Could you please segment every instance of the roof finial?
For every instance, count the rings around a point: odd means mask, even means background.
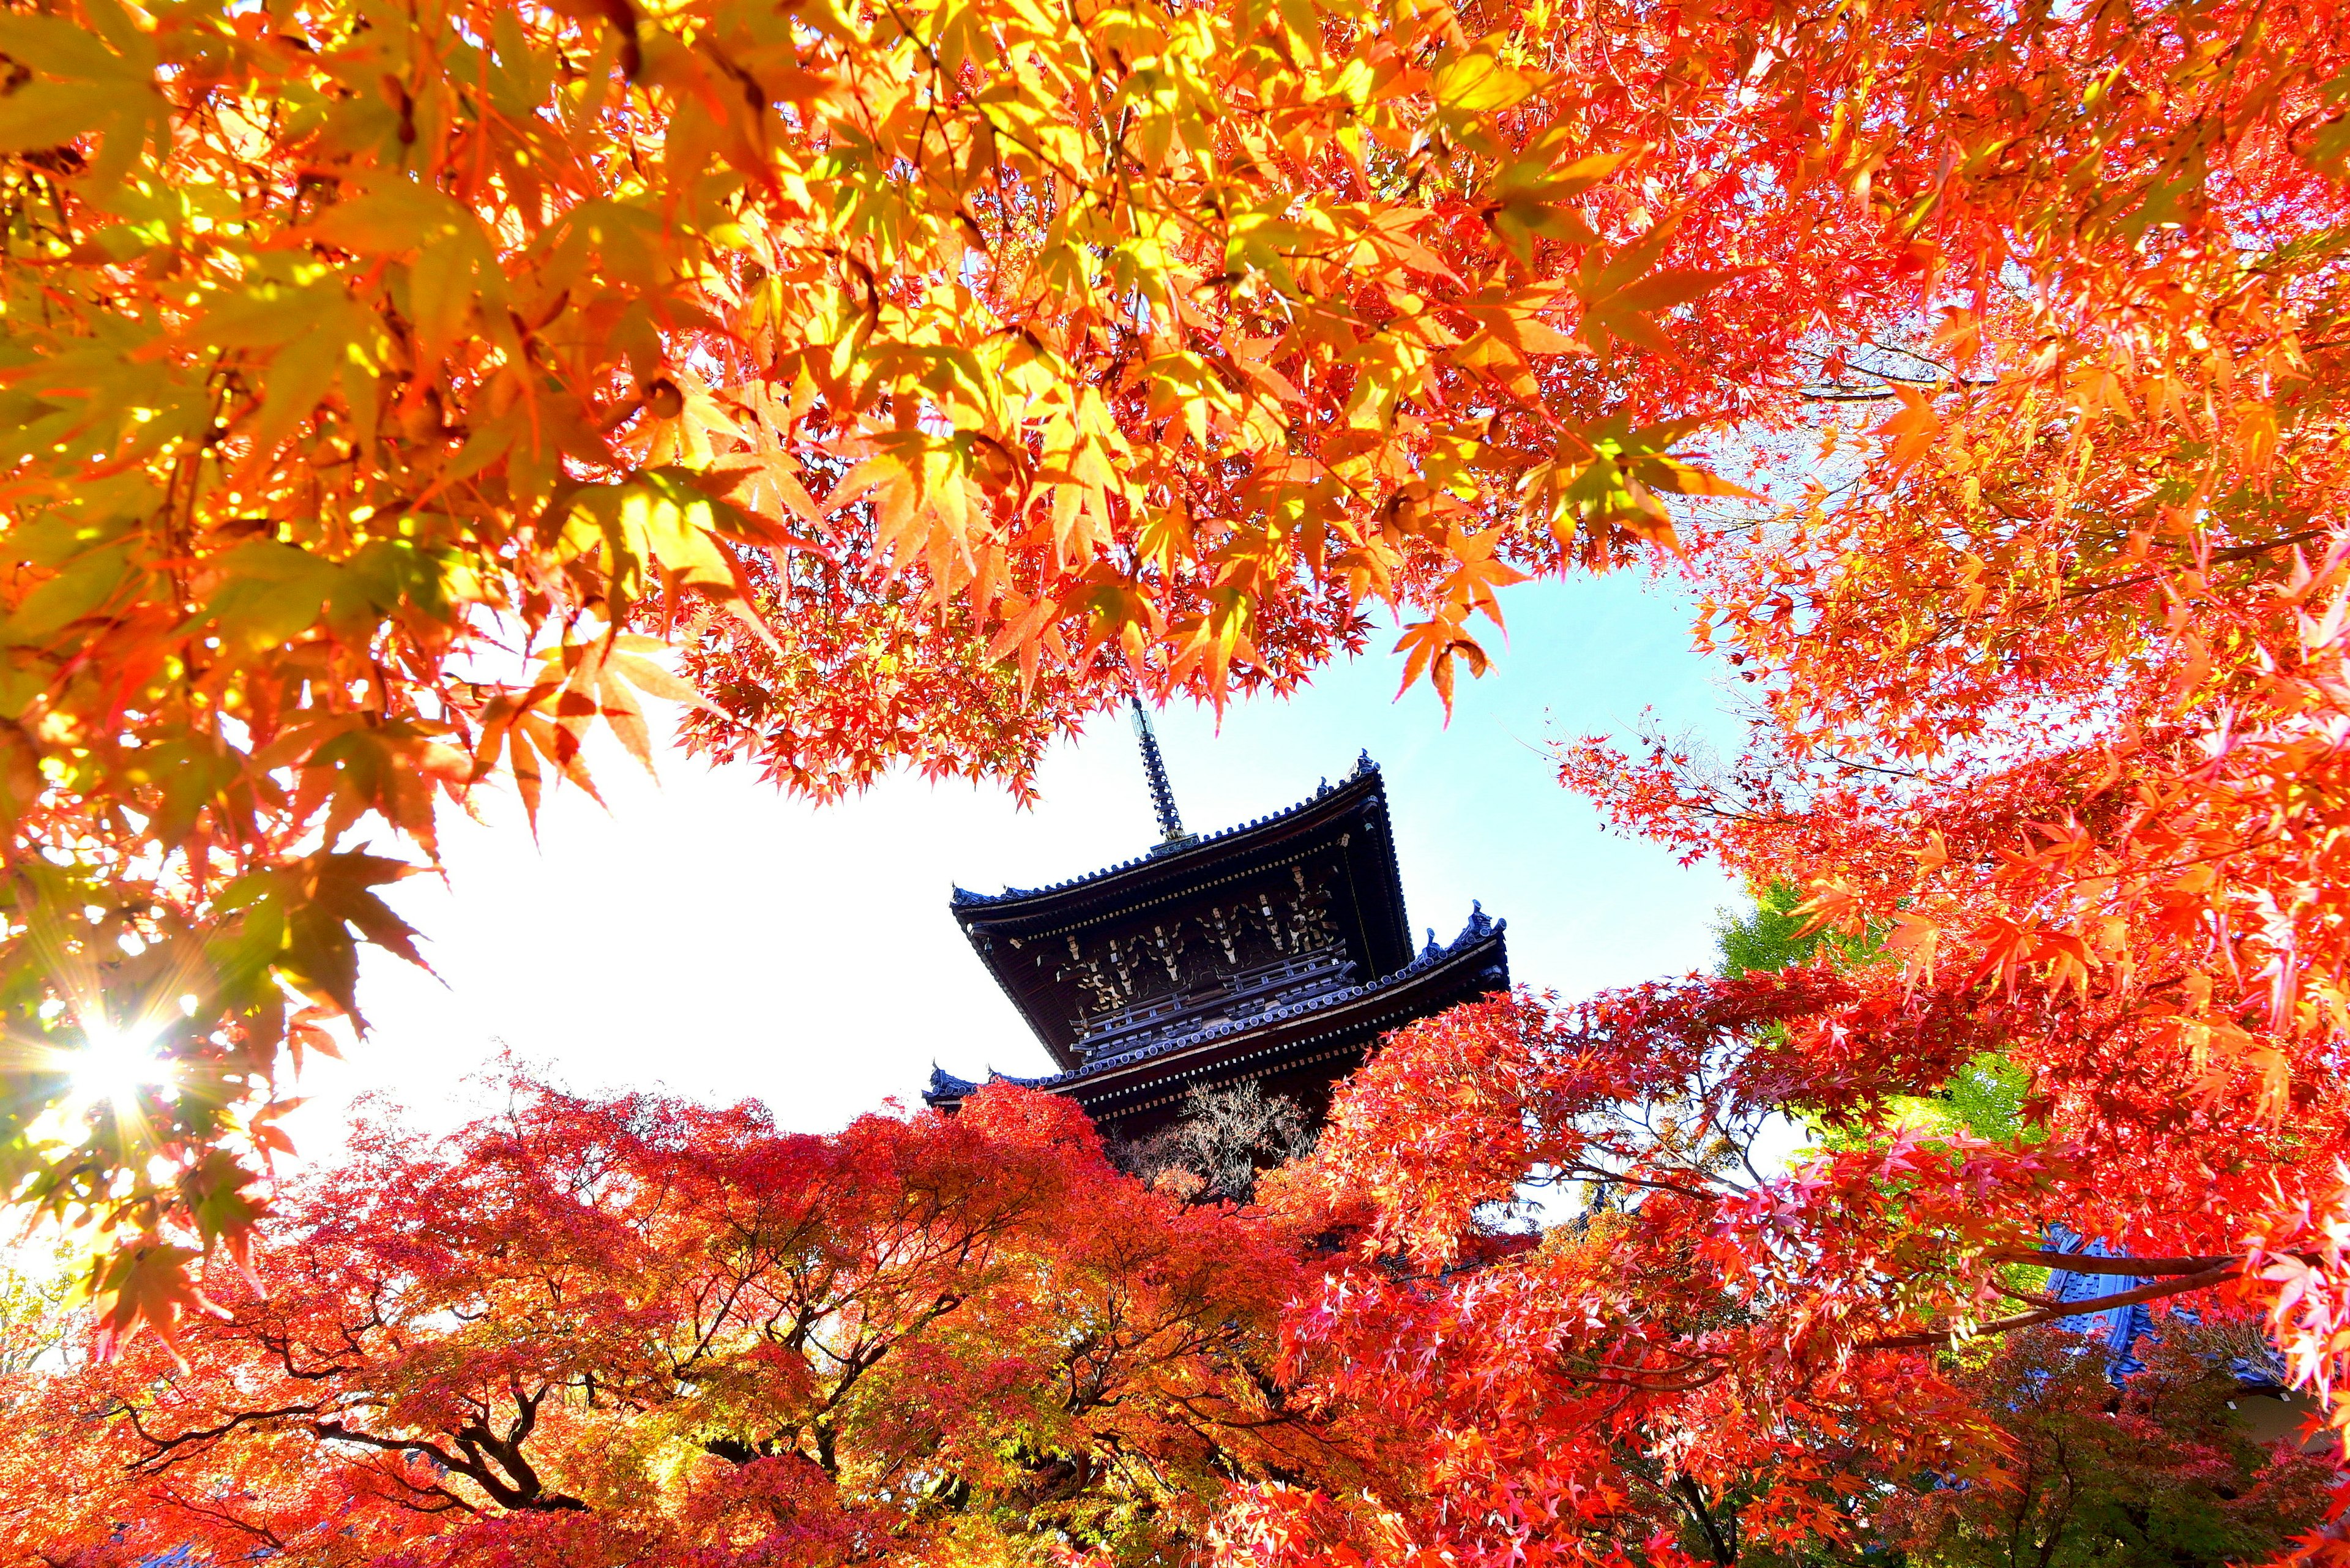
[[[1133,722],[1140,747],[1155,813],[1163,834],[1162,846],[1187,840],[1191,836],[1185,832],[1162,760],[1154,726],[1138,694],[1131,700]]]

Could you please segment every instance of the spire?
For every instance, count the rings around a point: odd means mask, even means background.
[[[1187,841],[1193,836],[1186,833],[1177,808],[1149,715],[1138,696],[1132,699],[1132,716],[1156,815],[1163,835],[1160,849]]]

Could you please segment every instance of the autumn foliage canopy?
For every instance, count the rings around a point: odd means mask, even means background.
[[[2344,426],[2350,20],[2324,0],[1493,5],[1392,0],[577,4],[58,0],[0,13],[0,1178],[14,1203],[104,1228],[91,1281],[114,1359],[8,1396],[88,1473],[20,1536],[137,1556],[125,1517],[326,1561],[847,1561],[1202,1550],[1296,1561],[1615,1562],[1778,1542],[1875,1540],[1888,1489],[1999,1485],[2001,1411],[1947,1348],[2050,1321],[2027,1272],[2059,1221],[2132,1254],[2147,1296],[2257,1316],[2333,1422],[2349,1421],[2350,547]],[[348,1168],[273,1194],[281,1066],[356,1021],[360,950],[421,956],[377,888],[434,862],[436,810],[570,779],[597,730],[650,754],[646,696],[680,705],[689,744],[822,797],[904,765],[1025,785],[1045,744],[1124,698],[1280,693],[1379,635],[1447,700],[1520,577],[1631,566],[1673,577],[1748,702],[1748,744],[1719,759],[1661,732],[1562,741],[1558,770],[1618,826],[1802,896],[1810,961],[1564,1004],[1498,998],[1399,1036],[1347,1092],[1319,1149],[1231,1211],[1117,1179],[1057,1108],[1008,1096],[963,1125],[871,1123],[820,1141],[682,1106],[570,1104],[540,1088],[449,1151],[380,1142]],[[2022,1075],[2025,1136],[1917,1126],[1901,1107],[1991,1057]],[[1606,1188],[1575,1236],[1500,1252],[1487,1220],[1529,1176]],[[73,1065],[129,1041],[156,1049],[160,1080],[88,1102]],[[1749,1166],[1757,1129],[1793,1114],[1824,1136],[1790,1168]]]

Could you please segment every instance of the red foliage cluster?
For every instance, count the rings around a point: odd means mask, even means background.
[[[1342,1489],[1357,1471],[1332,1444],[1351,1424],[1308,1428],[1274,1377],[1280,1305],[1307,1277],[1268,1226],[1212,1208],[1186,1208],[1113,1174],[1082,1114],[1053,1096],[989,1090],[955,1119],[867,1117],[832,1137],[779,1133],[753,1107],[717,1111],[647,1096],[588,1102],[515,1078],[505,1108],[437,1147],[385,1124],[285,1207],[246,1281],[218,1291],[220,1313],[188,1324],[176,1366],[152,1341],[70,1373],[31,1369],[7,1380],[1,1533],[12,1562],[130,1565],[185,1545],[217,1562],[262,1552],[315,1564],[820,1564],[894,1556],[980,1560],[1066,1532],[1135,1556],[1201,1532],[1232,1480],[1323,1475]]]
[[[1639,4],[758,5],[74,1],[0,16],[0,818],[10,836],[0,895],[0,1178],[8,1198],[114,1228],[91,1272],[115,1337],[177,1336],[189,1375],[153,1356],[11,1387],[46,1540],[120,1556],[162,1501],[220,1536],[313,1554],[775,1561],[1177,1550],[1460,1562],[1670,1560],[1669,1519],[1721,1555],[1731,1499],[1751,1541],[1860,1539],[1885,1489],[1969,1467],[1987,1408],[1920,1354],[1970,1325],[2047,1319],[2012,1268],[2056,1220],[2136,1251],[2150,1295],[2220,1287],[2266,1314],[2293,1370],[2349,1423],[2350,535],[2345,533],[2350,31],[2334,0]],[[1619,825],[1806,898],[1848,961],[1555,1005],[1497,1001],[1408,1033],[1347,1096],[1326,1147],[1248,1217],[1179,1210],[1104,1175],[1087,1134],[1037,1101],[798,1141],[687,1110],[532,1104],[440,1154],[391,1146],[268,1219],[277,1063],[355,1012],[360,949],[416,951],[375,888],[433,860],[435,809],[504,780],[532,807],[598,727],[649,756],[642,692],[686,703],[692,742],[825,796],[898,763],[1024,781],[1045,742],[1124,695],[1284,691],[1394,616],[1408,682],[1486,663],[1469,625],[1523,574],[1606,568],[1638,554],[1681,573],[1753,701],[1749,744],[1726,763],[1659,737],[1565,745],[1560,770]],[[1898,1107],[1991,1053],[2021,1075],[2035,1142],[1905,1128]],[[1586,1181],[1607,1199],[1532,1250],[1496,1249],[1473,1222],[1530,1176]],[[81,1052],[151,1041],[169,1079],[92,1106],[70,1096]],[[1746,513],[1685,443],[1730,422],[1778,501]],[[1781,1170],[1752,1142],[1790,1113],[1821,1117],[1823,1151]]]

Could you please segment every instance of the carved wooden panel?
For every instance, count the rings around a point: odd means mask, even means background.
[[[1158,911],[1112,930],[1065,934],[1035,960],[1075,992],[1075,1030],[1089,1056],[1127,1050],[1139,1039],[1161,1037],[1223,1019],[1242,1017],[1347,984],[1354,972],[1334,910],[1329,883],[1336,867],[1290,867],[1286,880],[1226,891],[1185,909]]]

